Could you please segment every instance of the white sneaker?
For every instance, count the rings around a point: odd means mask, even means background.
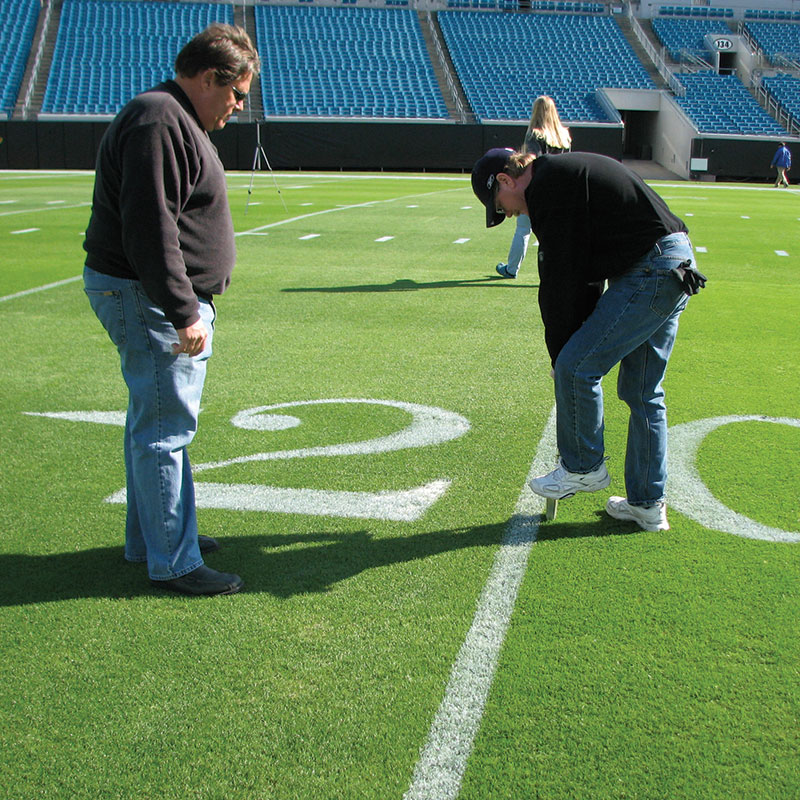
[[[635,522],[641,526],[641,530],[654,531],[670,530],[666,514],[666,503],[662,501],[648,506],[631,506],[625,498],[613,496],[607,501],[606,508],[607,513],[616,519]]]
[[[529,480],[529,486],[534,493],[552,499],[563,499],[568,498],[579,492],[593,492],[608,487],[611,480],[604,461],[599,467],[592,472],[584,474],[571,472],[565,469],[561,463],[554,471],[546,475]]]

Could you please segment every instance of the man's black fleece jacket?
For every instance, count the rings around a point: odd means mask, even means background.
[[[671,213],[664,201],[636,174],[615,160],[598,154],[574,152],[557,155],[542,155],[534,162],[532,179],[525,192],[532,229],[539,242],[539,305],[545,328],[546,344],[553,364],[566,342],[592,312],[601,294],[604,280],[625,274],[662,237],[671,233],[688,231],[683,221]]]
[[[221,293],[228,287],[235,260],[234,234],[226,190],[224,170],[216,150],[202,126],[188,97],[174,81],[167,81],[132,99],[119,113],[101,140],[97,161],[92,213],[84,244],[89,268],[112,276],[140,281],[149,299],[159,306],[176,329],[188,327],[199,319],[197,295],[207,298]]]

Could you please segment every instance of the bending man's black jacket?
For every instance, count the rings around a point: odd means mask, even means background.
[[[671,212],[662,199],[633,172],[615,160],[598,154],[573,152],[554,156],[542,155],[534,162],[532,179],[525,192],[532,229],[539,242],[539,305],[545,329],[545,341],[553,364],[566,342],[592,312],[601,294],[604,281],[624,274],[666,234],[688,231],[685,224]]]

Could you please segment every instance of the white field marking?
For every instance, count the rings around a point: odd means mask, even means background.
[[[386,491],[371,493],[305,489],[282,488],[252,484],[232,484],[195,482],[195,498],[197,507],[245,511],[300,514],[314,516],[330,516],[361,519],[377,519],[390,521],[411,522],[416,520],[448,490],[451,481],[443,479],[410,490]],[[106,499],[107,503],[122,504],[126,503],[126,490],[122,489]]]
[[[0,302],[6,301],[60,286],[81,280],[82,276],[79,275],[52,283],[29,289],[5,296],[0,296]]]
[[[707,253],[707,248],[704,246],[697,246],[696,248],[695,246],[695,251],[699,253]]]
[[[459,182],[468,185],[471,176],[433,175],[388,174],[384,173],[376,174],[352,173],[313,173],[303,172],[303,177],[318,179],[323,183],[332,183],[346,181],[370,181],[381,180],[427,182],[433,181],[444,182]],[[297,177],[297,173],[289,172],[285,173],[275,172],[273,177],[280,178],[285,178],[290,180]],[[229,179],[237,179],[242,176],[235,173],[228,173]],[[265,179],[270,177],[264,174]]]
[[[415,521],[449,489],[451,481],[444,477],[424,485],[402,490],[363,492],[278,487],[258,484],[235,484],[198,481],[195,485],[197,507],[263,512],[398,521]],[[298,426],[301,421],[293,416],[263,412],[300,406],[327,404],[358,403],[395,407],[410,412],[412,423],[402,430],[390,435],[362,441],[294,450],[260,453],[219,462],[195,465],[194,474],[224,466],[265,460],[381,453],[395,450],[433,445],[459,438],[470,429],[469,421],[457,414],[438,408],[394,401],[362,399],[325,399],[310,401],[298,401],[248,409],[238,413],[231,421],[236,427],[252,430],[276,431]],[[122,489],[105,499],[109,503],[126,503],[126,490]]]
[[[410,204],[406,206],[406,207],[410,209],[417,208],[420,206],[417,204]]]
[[[305,202],[300,204],[301,207],[308,207],[313,205],[313,203],[309,202]]]
[[[50,200],[52,201],[47,201],[47,205],[60,205],[65,203],[65,201],[63,200]]]
[[[683,216],[690,217],[694,217],[694,213],[685,213],[685,215]]]
[[[34,180],[49,179],[61,177],[86,176],[94,176],[94,170],[67,170],[45,171],[38,171],[26,173],[13,170],[0,170],[0,180]]]
[[[454,663],[444,697],[435,717],[415,768],[410,787],[404,796],[404,800],[455,800],[459,792],[476,733],[479,727],[496,668],[499,655],[515,605],[517,594],[526,570],[530,550],[536,539],[546,500],[530,492],[527,481],[550,470],[556,457],[555,407],[550,415],[514,513],[507,527],[488,579],[481,595],[471,627]]]
[[[321,234],[315,233],[311,233],[313,234],[309,234],[299,237],[299,241],[309,240],[317,238],[321,236]],[[260,231],[259,234],[261,233]]]
[[[406,428],[389,435],[362,441],[297,449],[258,453],[226,460],[195,465],[192,469],[194,473],[236,464],[271,460],[329,456],[361,455],[379,453],[439,444],[461,437],[471,429],[469,421],[457,413],[438,408],[397,401],[369,399],[337,398],[305,401],[296,401],[252,408],[238,413],[231,420],[234,426],[252,430],[276,430],[292,427],[291,421],[297,418],[286,415],[267,415],[263,412],[310,405],[354,404],[382,405],[401,409],[411,414],[412,420]],[[277,423],[270,418],[276,416],[288,420],[283,424]]]
[[[11,211],[6,211],[0,212],[0,217],[27,214],[36,214],[49,211],[59,211],[78,208],[90,207],[91,203],[86,202],[72,205],[48,206],[38,208],[24,209],[19,209]]]
[[[472,206],[463,206],[462,205],[461,210],[471,210],[472,208]]]
[[[118,426],[124,427],[126,423],[126,411],[79,411],[75,412],[22,412],[26,415],[44,417],[80,422],[86,422]]]
[[[708,489],[703,482],[696,465],[697,452],[702,441],[708,433],[725,424],[749,421],[767,422],[800,427],[800,419],[751,416],[727,416],[703,419],[669,427],[668,474],[667,492],[669,504],[682,513],[705,527],[743,537],[778,542],[800,543],[800,533],[787,531],[764,525],[732,510],[720,502]]]
[[[789,253],[783,250],[775,250],[775,254],[779,256],[783,256],[784,257],[789,256]]]
[[[0,200],[0,205],[6,205],[13,204],[18,202],[18,200]]]
[[[744,219],[750,219],[750,216],[744,215],[743,215],[739,218]]]
[[[39,231],[42,229],[34,227],[34,228],[21,229],[14,231],[10,231],[10,235],[17,235],[30,233]]]
[[[381,243],[390,241],[394,239],[396,237],[388,235],[386,236],[380,237],[374,240],[377,243]]]
[[[234,234],[237,236],[249,235],[266,229],[306,220],[312,217],[343,211],[360,209],[385,204],[400,202],[408,199],[438,195],[444,193],[456,191],[460,191],[460,188],[438,190],[434,192],[421,193],[394,198],[376,201],[369,201],[362,203],[335,207],[312,212],[302,215],[281,220]]]
[[[459,238],[461,239],[454,240],[453,244],[464,244],[470,241],[470,239],[468,238]]]

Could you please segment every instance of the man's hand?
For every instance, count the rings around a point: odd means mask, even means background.
[[[190,326],[182,329],[176,329],[180,342],[172,345],[172,351],[174,355],[185,353],[190,357],[198,355],[204,350],[208,334],[207,330],[201,319]]]

